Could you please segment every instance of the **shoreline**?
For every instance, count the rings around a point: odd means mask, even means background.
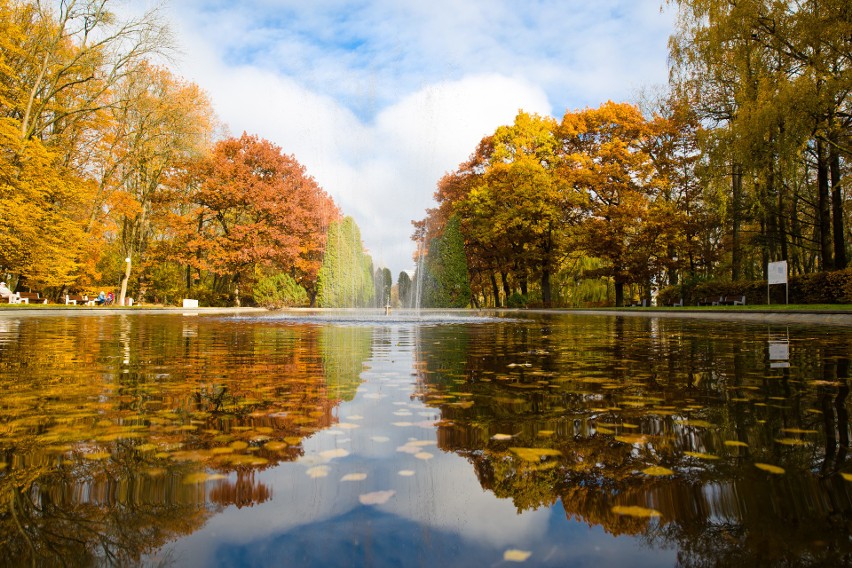
[[[643,308],[620,308],[574,309],[570,308],[528,309],[488,308],[479,310],[457,309],[441,309],[423,310],[430,313],[511,314],[533,314],[641,317],[723,320],[765,323],[793,323],[813,325],[829,325],[852,326],[852,311],[812,310],[792,310],[788,311],[760,310],[738,311],[722,309],[711,309],[691,310],[687,308],[675,310],[663,310]],[[164,306],[107,307],[85,306],[44,306],[0,308],[0,317],[63,316],[77,317],[90,316],[146,314],[219,315],[250,315],[271,314],[276,312],[293,313],[313,313],[326,311],[320,308],[291,308],[279,310],[270,310],[258,307],[210,307],[188,308]]]

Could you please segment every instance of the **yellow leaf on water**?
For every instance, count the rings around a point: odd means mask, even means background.
[[[615,434],[615,431],[607,427],[599,426],[595,427],[597,433],[604,434],[608,435]]]
[[[230,447],[219,447],[211,449],[211,453],[215,455],[225,454],[229,454],[234,452],[234,448]]]
[[[271,441],[264,444],[264,448],[270,451],[279,451],[284,449],[288,447],[288,445],[286,442],[278,441]]]
[[[559,450],[548,448],[529,448],[513,447],[508,449],[524,461],[536,462],[540,461],[542,457],[548,457],[561,456],[562,454]]]
[[[93,452],[91,453],[82,454],[84,458],[89,460],[98,461],[104,460],[110,457],[112,455],[108,452]]]
[[[748,444],[740,441],[734,440],[727,440],[723,442],[726,446],[733,447],[748,447]]]
[[[647,468],[642,471],[645,475],[654,476],[662,476],[673,475],[674,473],[673,471],[667,468],[660,466],[653,465]]]
[[[405,477],[415,476],[415,472],[412,470],[399,470],[398,475]]]
[[[396,492],[392,490],[385,491],[378,491],[360,495],[359,498],[360,503],[366,505],[378,505],[386,503],[390,498],[394,496]]]
[[[760,469],[768,472],[774,474],[784,474],[785,470],[781,467],[769,464],[763,463],[755,463],[754,465]]]
[[[786,438],[782,438],[774,440],[779,443],[784,445],[795,446],[805,446],[810,444],[807,441],[795,438]]]
[[[852,473],[841,472],[840,474],[841,476],[844,480],[852,482]]]
[[[542,437],[551,437],[555,435],[555,431],[549,430],[542,430],[537,433],[537,436]]]
[[[186,476],[182,479],[183,484],[197,484],[204,483],[209,480],[226,479],[227,476],[220,474],[209,474],[205,472],[198,472]]]
[[[513,436],[508,434],[501,434],[499,433],[492,436],[491,439],[496,441],[500,441],[509,440],[513,438]]]
[[[433,454],[426,452],[419,452],[415,454],[414,453],[414,457],[421,460],[428,460],[433,458],[434,456]]]
[[[620,435],[613,438],[616,440],[623,443],[630,444],[644,444],[647,440],[646,436],[634,435]]]
[[[284,441],[290,445],[298,445],[301,443],[302,439],[301,437],[297,437],[293,436],[294,437],[286,437],[285,436]]]
[[[150,443],[145,443],[147,444],[142,444],[136,447],[136,450],[142,452],[147,452],[156,450],[158,446],[154,444]]]
[[[234,450],[238,450],[236,451],[243,450],[247,448],[248,448],[248,442],[237,440],[228,445]]]
[[[529,559],[533,552],[514,549],[509,549],[504,552],[503,560],[509,562],[524,562]]]
[[[703,420],[691,419],[686,419],[684,420],[676,420],[675,422],[686,426],[690,426],[704,428],[712,428],[715,426],[708,422]]]
[[[685,451],[684,454],[697,459],[716,460],[720,457],[713,454],[699,452]]]
[[[642,518],[659,517],[662,515],[658,510],[637,506],[615,506],[610,510],[615,514]]]
[[[797,428],[782,428],[782,432],[797,434],[817,434],[818,432],[817,430],[813,430]]]

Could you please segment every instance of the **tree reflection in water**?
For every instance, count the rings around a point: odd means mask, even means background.
[[[357,389],[361,363],[370,356],[371,332],[368,328],[335,329],[306,326],[245,325],[233,320],[166,319],[120,316],[108,318],[25,318],[5,327],[0,346],[0,381],[4,394],[0,410],[0,565],[129,565],[181,535],[191,534],[222,508],[251,506],[270,499],[272,489],[257,481],[257,472],[300,456],[302,439],[336,422],[334,407]]]
[[[440,448],[465,456],[473,465],[483,488],[513,501],[519,511],[561,503],[568,517],[604,527],[611,534],[641,535],[650,546],[677,549],[681,566],[843,565],[852,563],[852,499],[849,480],[852,469],[846,461],[849,443],[848,402],[850,335],[790,327],[789,366],[770,366],[767,338],[774,330],[761,326],[637,318],[581,318],[559,317],[528,325],[510,323],[494,326],[423,329],[418,357],[419,397],[443,413],[437,434]],[[619,506],[633,506],[661,515],[652,519],[620,514]],[[754,464],[767,464],[785,471],[773,474]]]

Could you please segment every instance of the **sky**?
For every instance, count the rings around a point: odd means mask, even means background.
[[[639,90],[664,84],[667,79],[667,40],[673,29],[673,11],[660,0],[349,0],[170,0],[162,12],[176,36],[178,51],[173,64],[176,73],[206,90],[227,133],[238,137],[243,131],[268,139],[299,160],[346,214],[354,218],[376,267],[388,267],[395,275],[413,267],[412,220],[424,219],[440,177],[468,158],[482,138],[504,124],[511,124],[518,110],[560,118],[566,112],[614,101],[634,101]]]

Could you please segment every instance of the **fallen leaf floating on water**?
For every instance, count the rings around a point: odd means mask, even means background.
[[[779,443],[784,445],[795,446],[804,446],[811,445],[807,441],[795,438],[786,438],[782,438],[774,440]]]
[[[613,438],[617,441],[628,444],[644,444],[647,440],[646,436],[632,435],[620,435]]]
[[[728,440],[724,441],[725,446],[734,447],[748,447],[747,443],[735,440]]]
[[[398,475],[405,477],[415,476],[415,472],[412,470],[399,470]]]
[[[348,456],[350,454],[347,450],[340,448],[335,449],[327,450],[320,452],[320,456],[325,459],[329,459],[340,458]]]
[[[675,423],[680,424],[685,426],[689,426],[703,428],[711,428],[716,427],[712,424],[704,420],[694,419],[686,419],[682,420],[675,420]]]
[[[367,478],[367,474],[363,473],[352,473],[345,475],[341,478],[341,482],[346,481],[362,481]]]
[[[203,472],[196,473],[190,474],[182,479],[183,484],[198,484],[205,483],[206,481],[222,479],[227,479],[227,476],[220,474],[210,474]]]
[[[662,476],[673,475],[674,473],[673,471],[667,468],[660,466],[653,465],[647,468],[642,471],[645,475],[654,476]]]
[[[660,517],[661,513],[657,510],[638,506],[614,506],[611,510],[614,514],[643,518]]]
[[[513,438],[513,436],[508,434],[501,434],[499,433],[492,436],[491,439],[497,441],[502,441],[509,440]]]
[[[758,468],[767,472],[774,474],[784,474],[785,470],[781,467],[769,464],[763,463],[755,463],[754,465]]]
[[[307,475],[312,478],[316,478],[327,477],[330,472],[330,468],[327,466],[315,466],[305,471]]]
[[[433,458],[434,456],[433,454],[426,452],[419,452],[415,454],[414,453],[414,457],[421,460],[428,460]]]
[[[720,457],[713,454],[698,452],[689,451],[685,451],[684,454],[691,457],[698,459],[711,460],[718,460]]]
[[[96,461],[104,460],[110,457],[112,455],[108,452],[94,452],[90,453],[82,454],[85,459]]]
[[[780,430],[786,433],[799,434],[817,434],[818,432],[817,430],[813,430],[797,428],[783,428]]]
[[[524,562],[528,560],[533,553],[530,551],[526,551],[515,549],[510,549],[505,551],[503,556],[503,560],[507,562]]]
[[[562,454],[559,450],[548,448],[529,448],[513,447],[508,449],[522,460],[533,462],[539,462],[542,457],[546,457],[561,456]]]
[[[379,491],[363,494],[359,496],[360,503],[364,505],[380,505],[385,503],[397,493],[393,490],[387,490],[385,491]]]
[[[844,480],[852,482],[852,473],[841,472],[840,474],[841,476]]]

